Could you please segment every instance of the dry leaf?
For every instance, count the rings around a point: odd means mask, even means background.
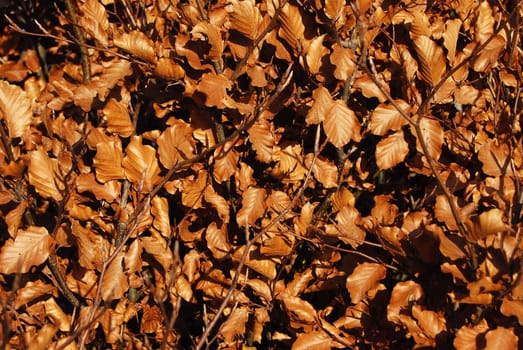
[[[392,168],[397,165],[404,161],[409,151],[408,143],[405,141],[404,136],[401,130],[390,135],[379,141],[376,147],[376,163],[379,169],[383,170]]]
[[[351,274],[347,278],[346,285],[351,297],[351,303],[356,304],[367,298],[369,292],[378,287],[381,280],[385,278],[386,274],[386,269],[382,264],[370,263],[362,263],[357,266]]]
[[[0,250],[0,273],[4,274],[21,273],[28,273],[33,266],[38,266],[45,262],[51,253],[53,240],[49,234],[46,228],[38,226],[31,226],[26,229],[18,231],[15,239],[9,238],[4,244]]]
[[[31,102],[24,90],[17,86],[9,84],[8,81],[0,80],[0,119],[5,121],[11,139],[22,137],[29,127],[33,116]]]
[[[360,141],[361,138],[360,133],[360,124],[356,116],[352,110],[348,108],[346,104],[341,100],[336,100],[331,107],[326,113],[325,119],[323,122],[323,127],[329,141],[336,147],[342,147],[352,140],[356,142]]]

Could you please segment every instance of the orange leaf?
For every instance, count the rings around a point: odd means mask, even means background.
[[[329,350],[333,348],[334,342],[330,335],[323,331],[311,331],[313,332],[302,333],[298,333],[296,341],[293,344],[291,350]]]
[[[123,158],[121,140],[117,140],[115,141],[103,142],[96,144],[96,149],[97,153],[93,159],[93,163],[96,171],[96,179],[102,183],[108,182],[106,181],[123,179],[125,175],[122,165]]]
[[[34,186],[36,190],[40,195],[57,200],[62,200],[62,195],[58,184],[61,182],[61,177],[59,177],[58,160],[53,158],[51,159],[43,148],[39,147],[31,153],[29,169],[29,183]]]
[[[30,271],[31,267],[40,265],[46,261],[51,251],[53,241],[46,228],[37,226],[31,226],[24,230],[19,230],[14,240],[10,238],[4,244],[0,250],[0,273],[6,274],[17,273],[26,273]]]
[[[485,174],[491,176],[500,176],[512,173],[510,165],[509,149],[506,143],[502,143],[498,144],[493,140],[489,139],[486,143],[481,146],[478,153],[478,158],[482,164],[482,169]]]
[[[79,25],[93,37],[100,42],[101,46],[108,47],[108,35],[107,30],[109,26],[108,16],[104,6],[97,0],[86,0],[83,4],[81,1],[79,6],[84,16],[78,16]]]
[[[196,91],[205,95],[206,97],[205,102],[205,106],[210,107],[216,107],[222,109],[228,106],[230,102],[228,101],[230,98],[227,94],[227,89],[230,89],[232,87],[232,83],[225,75],[221,74],[218,75],[214,73],[205,73],[202,77],[196,89]]]
[[[212,222],[207,228],[205,235],[206,242],[208,248],[216,259],[222,259],[229,255],[232,249],[232,248],[228,241],[227,237],[227,233],[223,230],[217,227],[216,222]]]
[[[321,183],[323,187],[328,188],[336,187],[338,179],[338,169],[336,165],[332,162],[328,160],[321,156],[318,156],[314,162],[313,169],[312,169],[314,177]],[[313,153],[309,153],[305,158],[305,163],[307,167],[310,167],[314,157]]]
[[[326,113],[333,107],[334,101],[329,91],[325,87],[321,86],[313,90],[313,100],[314,102],[312,107],[307,114],[306,119],[307,125],[318,124],[324,121]]]
[[[336,225],[326,225],[326,233],[330,235],[335,235],[343,242],[350,245],[355,248],[362,244],[363,240],[365,239],[366,233],[359,225],[361,221],[361,216],[358,210],[352,206],[347,205],[342,207],[338,214],[336,216]]]
[[[446,322],[444,316],[434,311],[428,310],[424,310],[418,305],[414,305],[412,309],[412,314],[418,321],[419,325],[423,330],[425,335],[432,339],[436,339],[438,335],[446,330]]]
[[[170,169],[175,166],[178,162],[188,160],[194,156],[194,142],[192,135],[193,130],[188,124],[181,120],[176,119],[172,123],[172,125],[162,132],[162,133],[157,139],[159,159],[161,163],[165,168]]]
[[[154,218],[153,221],[153,225],[160,233],[164,238],[169,238],[171,234],[171,229],[169,217],[169,207],[168,203],[167,198],[158,196],[154,196],[151,201],[151,213]]]
[[[305,27],[302,20],[302,15],[300,12],[299,8],[286,2],[281,12],[279,17],[281,25],[278,31],[278,35],[289,44],[291,48],[299,52],[305,39],[304,37]]]
[[[332,64],[336,66],[334,73],[335,78],[339,80],[345,81],[351,77],[356,67],[357,58],[352,50],[342,47],[336,43],[333,46],[333,50],[329,57]]]
[[[454,348],[458,349],[469,350],[477,350],[477,337],[481,334],[486,333],[490,328],[485,319],[482,319],[477,325],[471,326],[463,326],[456,332],[456,336],[453,342]]]
[[[422,35],[414,39],[414,46],[419,58],[420,78],[433,87],[440,81],[446,69],[446,62],[442,48],[437,45],[434,41],[425,35]]]
[[[31,102],[27,96],[26,92],[16,85],[12,85],[5,81],[0,79],[0,119],[5,120],[9,133],[9,137],[12,139],[22,137],[29,127],[31,123],[33,115],[32,111]]]
[[[278,300],[282,302],[285,310],[292,321],[298,322],[306,324],[316,324],[317,320],[316,310],[310,303],[296,296],[293,296],[286,293],[282,293],[278,295]]]
[[[404,139],[403,131],[400,130],[394,133],[379,141],[376,147],[375,155],[376,157],[376,163],[380,170],[389,169],[404,161],[409,151],[408,143]]]
[[[36,299],[46,295],[52,295],[56,297],[58,296],[57,287],[50,284],[47,284],[41,280],[34,281],[29,281],[21,288],[16,291],[15,305],[15,309],[18,309]]]
[[[424,155],[426,157],[431,157],[434,161],[438,161],[441,154],[444,138],[444,131],[439,122],[434,119],[424,118],[419,121],[419,126],[421,130],[421,135],[416,135],[416,148],[419,153],[423,154],[423,150],[419,141],[420,138],[423,138],[427,147],[428,154]]]
[[[162,57],[158,61],[153,73],[157,76],[163,79],[168,80],[178,80],[182,79],[185,75],[185,71],[178,63],[173,60],[168,58]]]
[[[329,141],[336,147],[342,147],[348,143],[351,139],[357,142],[361,140],[360,132],[360,124],[353,111],[347,107],[344,101],[340,100],[336,100],[332,106],[328,111],[323,122],[323,127]]]
[[[221,325],[219,333],[219,337],[223,339],[225,344],[230,346],[236,344],[236,339],[238,335],[244,336],[247,322],[251,313],[250,308],[246,306],[240,306],[235,308],[231,314],[227,318],[225,322]]]
[[[107,268],[100,287],[102,290],[102,299],[106,302],[122,298],[127,291],[129,287],[126,275],[123,270],[123,260],[125,253],[121,251],[111,262]]]
[[[123,137],[127,137],[131,136],[135,128],[132,122],[130,117],[128,108],[124,101],[118,101],[111,97],[104,107],[102,111],[107,123],[107,130],[112,133],[114,133]]]
[[[134,30],[129,32],[118,35],[113,39],[114,45],[150,63],[155,63],[157,59],[155,52],[154,43],[147,35],[137,30]]]
[[[251,226],[264,214],[266,209],[266,205],[265,200],[267,196],[265,189],[253,187],[249,187],[243,194],[242,199],[242,207],[237,214],[237,222],[240,227]]]
[[[367,293],[378,287],[381,280],[385,278],[386,274],[386,269],[382,264],[370,263],[363,263],[358,265],[347,279],[346,281],[346,285],[351,297],[351,303],[356,304],[367,297]]]
[[[329,50],[323,45],[323,41],[326,35],[327,34],[322,35],[318,36],[311,40],[309,48],[306,54],[305,60],[310,73],[313,75],[319,73],[322,63],[322,59]]]
[[[497,327],[496,329],[488,331],[485,336],[486,344],[485,349],[492,350],[496,350],[517,349],[519,341],[518,336],[514,333],[514,329],[512,328]]]
[[[193,28],[191,32],[192,37],[200,40],[207,41],[211,47],[208,54],[209,59],[214,62],[219,62],[221,58],[224,48],[224,41],[221,34],[220,30],[217,25],[210,22],[199,21]]]
[[[231,29],[235,30],[253,40],[256,38],[260,29],[263,19],[258,8],[255,4],[255,0],[232,0],[228,2],[227,10],[230,14]]]
[[[394,287],[392,291],[389,303],[387,307],[387,319],[392,322],[396,323],[400,323],[400,316],[401,310],[407,307],[412,303],[420,299],[424,295],[423,290],[421,286],[412,280],[402,282],[398,282]]]
[[[391,130],[397,131],[407,124],[408,122],[394,106],[390,104],[380,104],[372,113],[370,122],[368,126],[369,131],[373,134],[383,136]],[[404,100],[394,100],[405,114],[409,115],[410,107]]]
[[[452,212],[446,196],[442,195],[438,195],[436,198],[436,203],[434,207],[435,218],[436,217],[438,221],[445,223],[448,229],[453,230],[458,230],[457,224]],[[471,216],[475,209],[474,203],[468,203],[465,207],[461,208],[458,206],[456,196],[451,199],[454,200],[458,209],[458,214],[462,222],[464,222]]]
[[[256,159],[262,162],[267,163],[271,162],[274,153],[275,139],[274,130],[273,124],[264,118],[260,118],[248,129],[249,139],[252,144],[252,148],[256,151]]]
[[[234,146],[238,145],[238,139],[233,139],[235,140],[228,141],[222,146],[217,147],[214,153],[214,160],[213,175],[216,181],[220,183],[228,180],[236,171],[237,166],[239,159],[239,153]]]
[[[102,235],[98,234],[92,230],[81,225],[78,220],[72,220],[71,229],[72,234],[75,240],[79,255],[78,262],[84,269],[96,269],[101,271],[104,260],[108,258],[110,244]]]
[[[125,156],[122,163],[126,176],[133,184],[136,189],[146,193],[152,190],[153,186],[159,181],[160,170],[156,158],[156,153],[155,149],[147,145],[143,145],[140,136],[134,136],[125,150]]]

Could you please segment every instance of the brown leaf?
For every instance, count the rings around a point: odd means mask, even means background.
[[[94,269],[101,270],[104,260],[108,258],[110,243],[101,235],[89,228],[85,228],[78,220],[72,220],[71,227],[71,233],[75,240],[79,255],[78,262],[84,269]]]
[[[108,14],[107,14],[104,6],[97,0],[86,0],[84,3],[80,2],[80,9],[83,13],[83,16],[78,16],[79,25],[93,37],[100,42],[103,47],[108,47],[109,44],[107,31],[109,27]]]
[[[329,141],[336,147],[342,147],[352,140],[357,142],[361,140],[360,131],[361,126],[356,116],[352,110],[348,108],[344,101],[340,100],[336,100],[326,114],[325,119],[323,122],[323,127]]]
[[[443,144],[444,140],[444,131],[438,120],[428,118],[424,118],[419,122],[419,126],[421,131],[421,135],[418,135],[414,132],[416,136],[416,148],[419,153],[424,155],[424,157],[431,157],[434,161],[438,161],[441,154]],[[419,139],[423,138],[427,147],[428,154],[424,154]]]
[[[157,59],[155,52],[154,43],[147,35],[137,30],[133,30],[128,32],[117,35],[113,38],[114,45],[150,63],[156,63]]]
[[[28,304],[32,301],[45,295],[50,295],[58,297],[57,288],[52,285],[46,283],[41,280],[37,280],[35,281],[29,281],[21,288],[16,291],[15,305],[15,309],[18,309],[26,304]]]
[[[153,187],[159,180],[160,171],[156,157],[156,153],[155,149],[148,145],[143,145],[141,136],[136,136],[131,139],[131,141],[125,150],[125,156],[122,163],[126,176],[133,184],[134,188],[146,193],[151,191]]]
[[[508,174],[512,174],[512,170],[510,164],[510,160],[509,149],[507,143],[498,143],[494,141],[496,140],[489,139],[486,143],[480,146],[478,154],[478,158],[482,164],[482,169],[485,174],[491,176],[500,176]]]
[[[168,58],[163,57],[159,59],[153,72],[153,74],[163,79],[168,80],[178,80],[182,79],[185,75],[185,70],[177,62],[173,60]]]
[[[151,213],[154,218],[153,221],[153,225],[160,233],[163,237],[168,238],[171,236],[171,229],[169,217],[169,207],[168,202],[166,197],[154,196],[151,201]]]
[[[436,198],[436,203],[434,207],[434,212],[436,217],[439,221],[444,223],[451,230],[458,230],[458,226],[452,212],[446,196],[442,195],[438,195]],[[454,201],[456,206],[458,209],[458,214],[461,221],[464,222],[471,216],[474,211],[476,207],[474,203],[469,203],[464,207],[460,208],[457,203],[457,198],[453,196],[452,200]]]
[[[222,259],[228,256],[232,252],[232,247],[228,241],[227,232],[222,229],[218,228],[216,222],[212,222],[206,229],[205,238],[207,243],[207,247],[211,252],[213,256],[217,259]]]
[[[219,62],[223,53],[224,47],[224,42],[222,38],[220,30],[218,26],[210,22],[200,21],[193,28],[191,32],[192,37],[201,40],[206,41],[211,47],[208,53],[208,57],[211,61],[215,62]]]
[[[115,140],[117,141],[101,142],[96,145],[96,154],[93,159],[93,163],[96,171],[96,179],[102,183],[112,180],[119,180],[125,178],[124,168],[122,167],[123,157],[121,141],[119,140]]]
[[[225,75],[221,74],[217,74],[209,72],[204,74],[201,79],[196,89],[197,92],[201,93],[206,96],[205,102],[205,106],[210,107],[216,107],[220,109],[227,108],[231,104],[230,98],[226,91],[232,87],[232,83]]]
[[[239,152],[234,148],[242,143],[237,139],[233,139],[235,140],[228,141],[222,146],[217,147],[214,153],[214,159],[213,176],[217,182],[221,183],[225,181],[229,180],[229,178],[235,174],[237,166],[239,159]]]
[[[334,73],[335,78],[342,81],[345,81],[351,77],[356,67],[357,58],[353,51],[347,48],[342,47],[337,43],[333,45],[333,50],[329,57],[332,64],[336,66]]]
[[[143,245],[144,250],[148,253],[152,255],[156,261],[158,261],[165,271],[169,271],[172,265],[174,260],[172,251],[168,248],[165,239],[157,234],[155,236],[145,237],[141,237],[140,239]]]
[[[293,296],[286,293],[281,293],[278,297],[278,299],[282,304],[287,314],[292,321],[311,325],[317,323],[317,317],[315,308],[308,302],[296,296]]]
[[[408,122],[394,106],[390,104],[381,104],[372,112],[370,122],[368,126],[369,131],[373,134],[383,136],[387,134],[390,130],[399,131],[405,124],[406,126]],[[410,115],[410,106],[403,100],[394,100],[405,114]]]
[[[51,252],[53,239],[48,233],[47,228],[36,226],[29,226],[27,229],[18,231],[15,239],[9,238],[4,244],[0,250],[0,273],[4,274],[21,273],[28,273],[33,266],[38,266],[45,262]]]
[[[307,125],[318,124],[324,121],[326,113],[333,107],[334,101],[329,91],[325,87],[321,86],[313,90],[313,100],[314,102],[312,107],[307,114],[306,119]]]
[[[370,263],[360,263],[346,280],[346,285],[351,297],[351,303],[356,304],[367,298],[369,292],[378,287],[381,280],[385,278],[386,274],[386,269],[382,264]]]
[[[499,350],[514,349],[518,348],[519,341],[518,336],[514,333],[514,329],[512,328],[497,327],[496,329],[488,331],[485,336],[486,344],[485,350]]]
[[[128,108],[124,101],[118,101],[111,97],[104,107],[102,111],[106,121],[107,130],[112,133],[117,134],[123,137],[130,137],[133,133],[135,129],[130,117]]]
[[[122,298],[125,294],[129,287],[126,275],[123,270],[123,264],[124,252],[120,252],[111,262],[107,268],[100,287],[102,290],[102,299],[106,302]]]
[[[5,121],[11,139],[22,137],[29,127],[33,116],[31,102],[27,96],[26,92],[16,85],[12,85],[5,81],[0,79],[0,118]]]
[[[334,342],[330,335],[323,331],[311,331],[313,332],[302,333],[298,333],[296,341],[293,344],[291,350],[329,350],[333,348]]]
[[[322,63],[322,59],[329,50],[323,45],[323,41],[326,35],[327,34],[323,34],[312,39],[309,47],[306,54],[305,59],[310,74],[314,75],[319,73]]]
[[[421,35],[414,40],[414,46],[419,58],[420,78],[433,87],[440,81],[446,70],[446,62],[442,48],[437,45],[432,39],[424,35]]]
[[[23,216],[29,204],[26,199],[18,204],[15,208],[9,211],[5,217],[5,222],[7,225],[7,230],[11,238],[15,238],[17,232],[22,222]]]
[[[192,133],[193,131],[190,125],[179,119],[175,119],[171,124],[171,126],[164,130],[157,140],[159,159],[161,163],[165,168],[170,169],[176,165],[179,162],[187,160],[194,156],[194,141],[192,137]]]
[[[324,188],[328,188],[337,187],[338,183],[338,169],[336,165],[332,162],[328,160],[321,156],[320,156],[315,159],[312,171],[315,178],[321,183]],[[314,157],[313,153],[309,153],[305,158],[305,166],[310,167]]]
[[[219,337],[224,340],[224,344],[228,345],[232,345],[236,343],[236,339],[238,335],[243,336],[245,335],[246,325],[250,315],[251,311],[249,307],[245,306],[240,306],[235,308],[231,314],[227,318],[225,322],[221,325],[219,333]]]
[[[392,291],[391,296],[389,303],[387,307],[387,319],[392,322],[396,323],[400,323],[400,316],[401,310],[407,307],[412,303],[419,300],[424,294],[421,286],[412,280],[402,282],[398,282],[394,287]]]
[[[264,118],[260,118],[248,129],[249,139],[252,144],[252,148],[256,151],[256,159],[260,161],[265,163],[269,163],[272,159],[274,152],[274,147],[276,143],[275,138],[274,132],[274,128],[273,124]]]
[[[237,214],[237,222],[240,227],[251,226],[264,214],[266,209],[266,205],[265,200],[267,196],[265,189],[253,187],[249,187],[244,193],[242,197],[242,207]]]
[[[232,0],[228,2],[227,11],[230,13],[231,29],[238,31],[253,41],[257,37],[263,19],[258,8],[255,4],[255,0]]]
[[[343,242],[350,245],[354,248],[356,248],[363,243],[366,235],[365,231],[360,227],[361,221],[361,216],[358,210],[352,206],[347,205],[342,207],[336,216],[336,225],[326,225],[326,233],[330,235],[335,235]]]
[[[281,11],[280,16],[281,25],[278,31],[278,35],[289,44],[291,48],[299,52],[300,52],[304,41],[305,41],[304,35],[305,29],[302,19],[302,15],[298,7],[294,6],[289,3],[286,3]]]
[[[216,192],[214,190],[212,186],[207,186],[204,191],[204,197],[205,201],[213,206],[216,210],[220,218],[224,223],[228,223],[230,220],[230,208],[228,202],[221,196]]]
[[[403,131],[400,130],[390,135],[379,141],[376,147],[376,154],[375,152],[377,166],[381,170],[389,169],[404,161],[409,151],[408,143],[404,139]]]
[[[482,319],[477,325],[471,326],[463,326],[456,332],[456,336],[453,342],[453,344],[456,349],[473,350],[477,350],[477,339],[478,335],[482,334],[488,331],[490,328],[485,319]]]
[[[412,308],[412,315],[418,320],[420,328],[424,330],[424,334],[430,338],[435,340],[438,335],[443,332],[447,330],[445,317],[439,313],[429,310],[424,310],[418,305],[414,305]]]

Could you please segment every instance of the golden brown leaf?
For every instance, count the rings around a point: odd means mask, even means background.
[[[455,19],[450,19],[445,21],[445,32],[443,33],[444,45],[447,50],[447,58],[452,65],[453,65],[455,56],[458,39],[459,35],[459,31],[463,21],[457,18]]]
[[[50,295],[58,297],[57,288],[40,280],[35,281],[28,281],[22,288],[18,289],[16,293],[15,304],[15,309],[18,309],[26,304],[30,303],[32,301],[45,295]]]
[[[485,319],[482,319],[478,324],[471,326],[466,325],[461,327],[456,333],[456,336],[453,342],[453,344],[456,349],[471,350],[477,350],[477,337],[481,334],[486,333],[490,328]]]
[[[402,310],[407,307],[412,303],[420,299],[424,295],[422,287],[418,284],[412,280],[402,282],[398,282],[394,287],[392,291],[391,296],[389,303],[387,307],[387,319],[392,322],[396,323],[400,323],[400,314]]]
[[[84,269],[94,269],[101,270],[104,260],[108,258],[110,244],[102,235],[98,234],[91,229],[83,227],[78,220],[72,220],[71,229],[71,233],[76,240],[76,244],[79,255],[78,262]]]
[[[12,85],[3,80],[0,80],[0,119],[3,119],[6,123],[10,138],[12,139],[23,136],[28,129],[31,123],[33,115],[30,100],[27,96],[26,92],[16,85]]]
[[[337,43],[333,45],[333,50],[329,57],[332,64],[336,66],[334,73],[334,75],[338,80],[345,81],[351,77],[356,67],[357,58],[353,51],[347,48],[342,47]]]
[[[220,30],[217,25],[210,22],[200,21],[193,28],[191,32],[192,37],[200,40],[207,41],[211,47],[208,53],[208,57],[211,61],[215,62],[219,62],[223,53],[224,47],[224,42],[222,38]]]
[[[518,348],[519,339],[517,335],[514,333],[514,329],[512,328],[497,327],[497,328],[488,331],[485,336],[486,344],[485,349],[492,350],[499,350],[514,349]]]
[[[0,273],[6,274],[19,273],[28,273],[33,266],[38,266],[45,262],[52,250],[53,240],[45,227],[35,226],[29,226],[27,229],[18,231],[15,239],[9,238],[4,244],[0,250]]]
[[[131,120],[127,106],[123,101],[118,101],[111,97],[104,107],[102,111],[106,121],[107,130],[112,133],[118,134],[123,137],[128,137],[132,135],[135,128]]]
[[[419,153],[423,154],[423,150],[420,143],[419,139],[423,138],[427,147],[428,154],[424,155],[426,157],[431,157],[434,161],[438,161],[441,154],[443,144],[444,140],[444,131],[442,127],[439,122],[435,119],[424,118],[419,122],[419,126],[421,131],[421,135],[416,135],[416,148]]]
[[[386,274],[386,269],[382,264],[370,263],[360,263],[346,279],[346,288],[348,289],[351,299],[351,303],[356,304],[367,298],[369,292],[375,289],[379,286],[381,280],[385,278]]]
[[[136,136],[131,139],[131,141],[125,150],[125,156],[122,163],[126,176],[133,184],[134,188],[146,193],[151,191],[153,187],[159,180],[160,171],[156,157],[156,153],[155,149],[148,145],[143,145],[141,136]]]
[[[236,339],[238,335],[244,336],[247,322],[249,318],[250,313],[250,308],[246,306],[241,306],[234,308],[232,313],[228,316],[226,321],[221,325],[219,333],[219,337],[223,339],[226,345],[232,345],[237,343]]]
[[[318,124],[325,120],[325,116],[332,107],[334,103],[334,101],[329,91],[325,87],[321,86],[313,90],[313,98],[314,102],[312,107],[307,114],[306,119],[307,125]]]
[[[168,58],[163,57],[159,59],[153,72],[153,74],[163,79],[168,80],[178,80],[182,79],[185,75],[185,71],[177,62],[173,60]]]
[[[38,350],[47,349],[59,328],[52,324],[44,324],[38,331],[38,333],[31,336],[32,340],[27,343],[26,349],[31,350]]]
[[[124,252],[120,252],[111,262],[107,268],[100,287],[102,290],[102,299],[107,302],[117,299],[121,299],[127,291],[129,287],[126,275],[123,270],[123,264]]]
[[[154,196],[151,201],[151,213],[154,218],[153,221],[153,226],[160,232],[163,237],[168,238],[171,236],[171,230],[169,216],[169,207],[168,203],[167,198],[158,196]]]
[[[446,62],[442,48],[437,45],[434,41],[425,35],[422,35],[414,39],[415,48],[419,58],[420,78],[433,87],[440,81],[446,69]]]
[[[155,63],[157,59],[155,52],[154,42],[145,34],[136,30],[134,30],[127,33],[123,33],[114,37],[113,41],[115,46],[119,47],[121,49],[138,57],[149,63]]]
[[[310,45],[306,54],[305,59],[310,74],[314,75],[319,73],[322,63],[322,59],[329,50],[323,45],[323,41],[326,35],[327,34],[323,34],[312,39]]]
[[[260,161],[265,163],[269,163],[272,159],[274,152],[275,141],[274,128],[273,124],[264,118],[260,118],[248,129],[249,139],[252,144],[252,148],[256,151],[256,159]]]
[[[494,140],[490,139],[479,148],[478,157],[482,164],[482,169],[485,174],[491,176],[500,176],[512,173],[510,162],[509,149],[507,143],[498,143]]]
[[[122,167],[123,155],[121,142],[117,140],[115,141],[103,142],[96,144],[96,154],[93,159],[93,163],[96,171],[96,178],[99,182],[104,183],[111,180],[117,180],[125,178],[124,168]]]
[[[214,159],[213,176],[217,182],[221,183],[228,180],[236,171],[237,166],[239,159],[239,153],[234,147],[242,143],[235,138],[234,140],[228,141],[222,146],[217,147],[214,153]]]
[[[375,135],[383,136],[391,130],[397,131],[407,124],[408,122],[394,106],[390,104],[380,104],[372,113],[370,122],[368,126],[369,131]],[[410,115],[410,106],[403,100],[395,100],[405,114]]]
[[[205,237],[207,244],[208,248],[216,259],[223,259],[231,253],[232,248],[228,240],[227,236],[227,232],[217,226],[216,222],[212,222],[206,229]]]
[[[336,187],[338,184],[338,169],[336,165],[332,162],[328,160],[321,156],[320,156],[315,159],[312,170],[315,178],[321,183],[323,187],[328,188]],[[305,158],[305,166],[310,167],[314,157],[313,153],[308,153]]]
[[[214,73],[205,73],[202,77],[197,87],[196,91],[206,96],[205,105],[208,107],[216,107],[222,109],[227,107],[231,104],[230,98],[227,93],[227,89],[229,89],[232,87],[232,83],[225,75],[221,74],[218,75]]]
[[[281,11],[280,16],[281,25],[278,31],[278,35],[289,44],[292,49],[300,52],[304,41],[305,41],[304,35],[305,29],[302,19],[302,15],[298,7],[294,6],[289,3],[286,3]]]
[[[85,2],[80,2],[80,9],[83,13],[83,16],[78,16],[79,25],[90,35],[100,42],[101,46],[108,47],[108,33],[109,23],[107,14],[104,6],[97,0],[85,0]]]
[[[240,227],[251,226],[264,214],[266,209],[266,204],[265,202],[267,194],[264,188],[249,187],[243,194],[242,199],[242,207],[237,214],[237,222]]]
[[[341,100],[336,100],[332,106],[328,111],[323,122],[323,127],[329,141],[336,147],[342,147],[352,140],[357,142],[361,140],[360,131],[361,126],[356,116],[352,110],[348,108],[345,102]]]
[[[156,261],[158,261],[165,271],[169,271],[172,265],[174,260],[172,251],[168,248],[165,240],[157,234],[155,236],[145,237],[140,238],[142,244],[145,251],[153,256]]]
[[[298,333],[296,341],[293,344],[291,350],[331,350],[334,346],[334,341],[329,334],[324,331],[315,331],[304,333]]]
[[[175,119],[171,124],[171,126],[164,130],[157,140],[159,159],[161,163],[165,168],[170,169],[176,165],[179,162],[187,160],[194,156],[194,141],[192,137],[192,133],[193,131],[190,125],[181,120]]]
[[[381,170],[389,169],[404,161],[409,151],[408,143],[404,139],[403,131],[400,130],[386,137],[378,142],[375,153],[377,166]]]
[[[439,221],[444,223],[451,230],[458,230],[458,226],[454,217],[447,199],[444,195],[440,195],[436,197],[436,203],[434,208],[434,212],[436,217]],[[468,203],[465,207],[461,208],[458,206],[456,196],[451,199],[454,200],[459,212],[458,214],[462,222],[466,221],[470,217],[474,211],[475,207],[474,203]]]
[[[229,0],[227,11],[230,12],[231,29],[238,31],[253,41],[257,36],[263,19],[257,6],[256,5],[254,0]]]
[[[366,235],[365,231],[360,227],[361,221],[361,216],[358,210],[352,206],[343,206],[336,216],[336,225],[327,224],[325,229],[327,234],[336,236],[343,242],[350,245],[355,248],[362,244]]]
[[[286,293],[282,293],[278,295],[278,300],[282,302],[285,311],[292,321],[310,325],[317,323],[317,317],[315,308],[308,302],[296,296],[293,296]]]

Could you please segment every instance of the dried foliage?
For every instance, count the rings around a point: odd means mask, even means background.
[[[520,1],[453,1],[225,0],[67,0],[60,2],[6,0],[1,3],[0,72],[0,347],[8,349],[181,349],[185,348],[256,349],[408,348],[515,349],[523,335],[523,245],[522,238],[523,174],[521,18],[523,7]]]

